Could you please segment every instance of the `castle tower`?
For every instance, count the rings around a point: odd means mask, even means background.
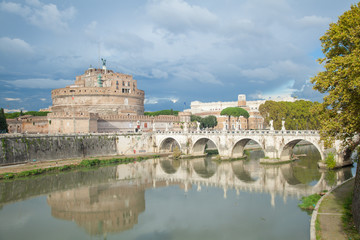
[[[238,107],[246,107],[246,95],[242,94],[239,94],[238,97]]]

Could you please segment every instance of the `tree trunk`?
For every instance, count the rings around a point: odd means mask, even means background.
[[[359,233],[360,233],[360,169],[359,165],[360,165],[358,162],[357,168],[354,186],[353,197],[352,207],[352,211],[354,223]]]

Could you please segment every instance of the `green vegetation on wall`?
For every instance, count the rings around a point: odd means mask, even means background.
[[[172,109],[168,110],[163,110],[152,112],[144,112],[144,115],[148,116],[152,116],[167,115],[172,115],[177,116],[179,112],[180,111],[176,111]]]
[[[315,130],[319,129],[320,125],[319,119],[316,114],[312,113],[312,109],[320,104],[316,102],[307,101],[303,100],[298,100],[294,102],[287,102],[281,101],[277,102],[273,101],[267,101],[263,104],[260,105],[259,109],[260,113],[264,119],[265,124],[269,124],[270,120],[273,120],[273,125],[275,130],[280,130],[282,126],[282,120],[285,119],[285,128],[288,130]]]
[[[51,112],[43,111],[45,112],[33,111],[29,111],[24,113],[21,111],[22,112],[6,113],[5,114],[6,119],[12,119],[16,118],[20,116],[26,115],[37,116],[47,116],[48,112],[49,113]]]

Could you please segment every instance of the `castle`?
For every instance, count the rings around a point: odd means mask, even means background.
[[[137,81],[130,75],[115,72],[106,68],[106,60],[102,59],[103,63],[102,69],[97,69],[90,66],[82,75],[76,77],[75,83],[64,88],[56,89],[51,91],[53,104],[47,117],[22,116],[16,119],[8,119],[9,132],[14,133],[65,133],[120,132],[149,131],[181,128],[180,122],[190,122],[190,114],[186,113],[180,113],[179,116],[159,116],[153,117],[144,115],[144,101],[145,95],[144,91],[137,88]]]
[[[52,134],[63,133],[87,133],[128,132],[166,130],[181,130],[185,126],[196,129],[196,124],[189,124],[191,115],[206,116],[213,115],[217,117],[218,123],[215,129],[222,130],[262,129],[264,120],[257,109],[261,102],[250,101],[246,102],[246,95],[238,95],[238,101],[230,102],[218,102],[202,103],[198,101],[191,102],[191,109],[180,112],[178,116],[166,115],[155,116],[144,116],[144,104],[145,94],[143,90],[138,89],[136,80],[130,75],[115,72],[106,68],[106,60],[102,59],[103,63],[102,68],[95,68],[91,67],[85,71],[85,73],[76,77],[74,84],[59,89],[55,89],[51,91],[53,104],[49,109],[51,112],[45,117],[23,116],[16,119],[8,119],[9,133],[48,133]],[[248,111],[250,115],[249,120],[241,117],[239,119],[231,118],[228,123],[228,117],[219,114],[225,107],[241,107]]]

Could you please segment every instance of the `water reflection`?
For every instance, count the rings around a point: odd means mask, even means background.
[[[55,218],[74,222],[90,235],[106,235],[110,233],[118,233],[135,227],[139,221],[139,216],[145,212],[147,199],[146,192],[152,189],[160,189],[172,185],[181,187],[185,197],[192,190],[199,192],[206,191],[211,188],[223,189],[215,192],[221,197],[229,199],[244,192],[260,193],[271,196],[268,203],[275,208],[276,203],[275,196],[281,196],[285,204],[289,196],[300,197],[324,190],[328,190],[352,176],[351,168],[346,168],[336,171],[318,171],[316,164],[316,156],[299,157],[298,161],[292,163],[274,166],[261,165],[258,160],[262,153],[252,150],[248,160],[243,160],[228,162],[214,162],[210,157],[186,160],[156,159],[84,172],[73,172],[59,175],[47,176],[40,178],[0,183],[1,205],[6,204],[42,194],[47,194],[47,203],[51,208],[51,215]],[[17,186],[23,190],[22,195],[16,190]],[[231,190],[237,194],[228,194]]]
[[[144,186],[132,185],[117,183],[106,184],[88,187],[83,187],[75,189],[52,193],[47,198],[47,202],[51,208],[51,213],[53,217],[60,219],[72,221],[76,222],[78,226],[82,227],[91,235],[101,235],[105,233],[109,233],[120,232],[132,228],[138,221],[138,215],[145,210],[145,198],[144,196],[145,190]]]

